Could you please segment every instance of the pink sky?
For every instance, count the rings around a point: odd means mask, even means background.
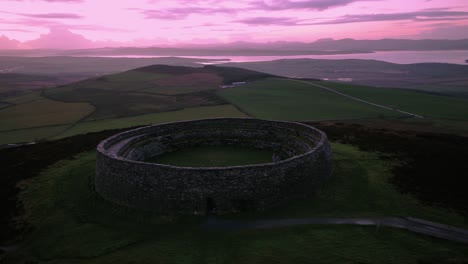
[[[71,48],[109,46],[143,46],[182,43],[193,43],[197,44],[242,41],[258,42],[279,41],[294,41],[311,42],[321,38],[351,38],[360,39],[405,38],[417,39],[426,38],[442,38],[457,39],[468,38],[468,1],[462,0],[257,0],[108,0],[0,0],[0,48]]]

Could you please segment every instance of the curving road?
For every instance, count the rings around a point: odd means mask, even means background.
[[[305,225],[346,225],[375,226],[377,227],[384,226],[405,229],[409,231],[434,237],[468,244],[468,230],[462,229],[417,218],[409,217],[392,217],[370,218],[308,218],[286,219],[262,220],[251,221],[233,220],[227,220],[214,217],[208,217],[199,227],[211,230],[231,230],[254,229],[268,229],[272,228]]]

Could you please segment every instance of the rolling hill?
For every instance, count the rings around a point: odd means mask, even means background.
[[[59,137],[76,133],[83,133],[113,128],[189,119],[229,116],[246,116],[215,93],[224,84],[239,81],[250,81],[274,76],[244,69],[222,68],[207,66],[202,68],[161,65],[152,65],[115,74],[97,77],[38,91],[32,91],[0,98],[0,127],[1,143],[10,143],[39,140],[44,138]]]
[[[300,121],[335,120],[359,120],[388,118],[406,120],[406,122],[424,122],[434,126],[441,126],[463,132],[467,131],[468,104],[466,100],[399,89],[386,89],[312,80],[290,80],[273,75],[245,69],[221,66],[189,67],[161,65],[152,65],[109,75],[100,76],[56,87],[29,91],[0,98],[0,144],[36,141],[44,139],[53,139],[97,131],[181,120],[215,117],[232,117],[247,116],[268,119],[278,119]],[[224,85],[241,81],[244,84],[223,89]],[[413,116],[425,116],[417,121]],[[391,64],[382,63],[382,65],[391,67]]]

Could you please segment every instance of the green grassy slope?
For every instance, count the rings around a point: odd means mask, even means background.
[[[310,263],[418,263],[425,261],[466,261],[468,256],[465,245],[430,238],[397,229],[349,226],[308,226],[281,228],[268,230],[220,231],[207,231],[199,229],[197,225],[202,219],[198,217],[164,217],[115,207],[102,200],[93,190],[92,185],[95,166],[95,152],[82,154],[70,160],[64,160],[51,167],[39,176],[22,182],[20,196],[25,208],[24,220],[35,227],[17,251],[10,253],[4,263],[18,263],[26,260],[53,263],[195,263],[289,263],[293,262]],[[234,218],[283,218],[313,216],[354,216],[409,215],[423,217],[450,224],[457,224],[463,221],[462,217],[440,209],[423,206],[409,196],[400,194],[386,181],[396,161],[380,158],[378,154],[360,151],[348,145],[333,144],[336,169],[333,176],[317,196],[293,203],[285,207],[258,213],[238,216]]]
[[[201,68],[173,67],[179,69],[185,69],[186,73],[182,74],[176,71],[176,75],[166,70],[170,66],[164,66],[150,72],[147,67],[130,71],[83,81],[76,83],[45,90],[44,95],[52,99],[67,102],[88,102],[96,106],[96,111],[87,119],[90,120],[139,115],[157,112],[171,111],[185,108],[221,104],[223,103],[209,91],[218,88],[221,83],[221,78],[212,73],[206,72]],[[181,79],[193,80],[186,86]],[[204,78],[197,78],[202,73]]]
[[[237,106],[247,113],[255,117],[267,119],[300,120],[352,119],[401,116],[401,114],[388,110],[378,108],[351,100],[341,96],[307,84],[286,80],[272,79],[268,79],[229,89],[220,90],[218,94],[228,101]]]
[[[97,110],[86,120],[91,120],[133,116],[152,113],[179,110],[184,108],[225,104],[214,92],[224,83],[229,83],[233,81],[238,81],[264,78],[269,75],[242,69],[228,69],[211,66],[202,68],[197,68],[161,65],[154,65],[116,74],[90,79],[67,85],[45,90],[43,95],[51,99],[66,102],[88,102],[95,106]]]

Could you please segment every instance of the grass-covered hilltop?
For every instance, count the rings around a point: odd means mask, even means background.
[[[3,165],[0,180],[1,229],[0,234],[0,263],[303,263],[468,263],[467,244],[446,240],[391,227],[348,225],[295,225],[260,229],[235,227],[255,221],[332,217],[349,218],[415,217],[468,230],[468,179],[464,176],[468,170],[468,103],[463,86],[467,66],[458,66],[438,77],[441,82],[452,81],[452,92],[437,91],[435,83],[412,88],[399,86],[382,88],[355,82],[325,81],[314,69],[301,66],[295,77],[290,67],[283,72],[269,70],[272,63],[237,65],[200,66],[194,64],[196,60],[177,59],[177,65],[145,64],[121,70],[111,69],[106,73],[93,71],[72,80],[45,73],[24,72],[0,76],[0,159]],[[107,202],[97,194],[94,188],[97,143],[112,135],[132,128],[153,124],[216,117],[246,117],[303,122],[325,131],[332,144],[334,173],[317,193],[310,197],[263,211],[247,211],[236,214],[199,216],[165,215],[125,208]],[[166,154],[147,161],[184,166],[221,166],[268,162],[273,153],[233,147],[199,147]],[[386,64],[382,74],[402,74]],[[216,228],[213,219],[230,222],[230,226]],[[127,61],[125,67],[142,62]],[[106,61],[94,61],[105,66]],[[283,62],[273,62],[288,65],[293,62]],[[80,64],[79,71],[86,69]]]

